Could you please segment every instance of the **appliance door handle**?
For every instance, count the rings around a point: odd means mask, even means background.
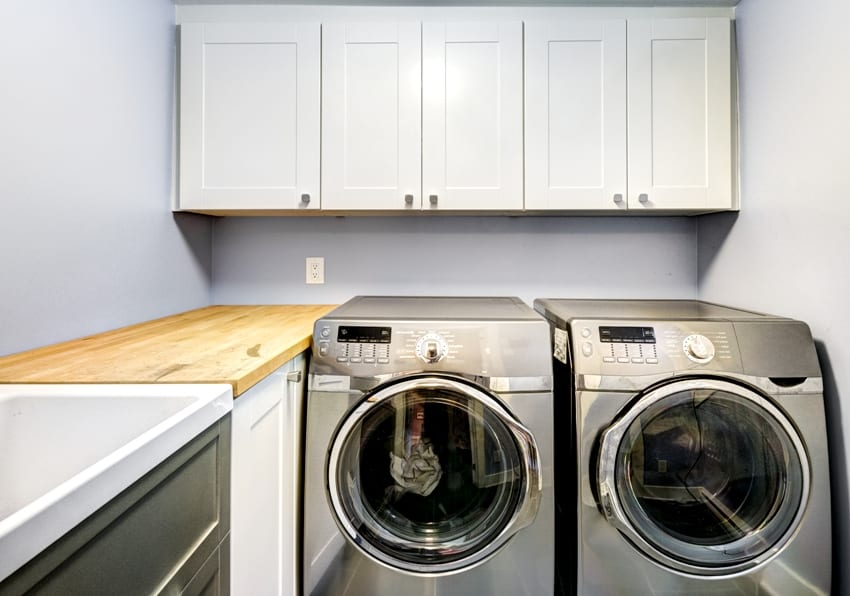
[[[525,490],[522,499],[522,504],[511,523],[505,529],[506,534],[511,535],[528,526],[533,522],[538,512],[542,498],[543,486],[543,480],[540,474],[541,466],[540,454],[535,440],[528,429],[497,412],[496,414],[509,429],[511,433],[517,441],[523,463],[523,467],[526,474]]]

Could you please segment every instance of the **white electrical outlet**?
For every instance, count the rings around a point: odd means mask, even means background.
[[[306,278],[305,280],[307,284],[324,284],[324,257],[306,257]]]

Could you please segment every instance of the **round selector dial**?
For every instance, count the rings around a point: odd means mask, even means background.
[[[686,337],[683,342],[683,350],[685,354],[691,361],[702,364],[710,362],[715,357],[715,348],[712,342],[705,336],[698,334],[693,334]]]
[[[438,362],[445,357],[448,351],[448,347],[445,339],[440,335],[436,333],[428,333],[419,338],[416,344],[416,355],[422,360],[427,363],[434,363]]]

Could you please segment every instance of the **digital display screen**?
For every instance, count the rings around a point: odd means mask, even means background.
[[[599,326],[600,342],[613,343],[656,343],[654,328],[650,327],[605,327]]]
[[[338,329],[337,341],[345,343],[391,343],[391,327],[357,326],[340,326]]]

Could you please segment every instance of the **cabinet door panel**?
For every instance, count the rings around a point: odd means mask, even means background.
[[[424,207],[431,209],[470,209],[481,210],[522,208],[522,23],[476,23],[462,24],[424,23],[423,28],[423,154],[422,158]],[[433,204],[428,198],[432,195],[437,197]]]
[[[323,208],[344,210],[373,209],[389,210],[418,208],[421,203],[420,186],[421,101],[420,28],[419,23],[401,24],[327,24],[323,34],[323,90],[322,103],[323,125]],[[405,202],[405,195],[412,195],[413,202]]]
[[[525,209],[626,209],[626,30],[624,20],[607,20],[564,23],[526,23],[526,185]]]
[[[319,208],[319,26],[315,24],[237,24],[189,23],[181,27],[180,170],[180,207],[184,209],[297,209]],[[310,202],[302,202],[303,193],[311,196]]]
[[[300,519],[300,482],[302,431],[301,427],[306,373],[306,354],[300,354],[279,368],[234,401],[232,447],[231,586],[233,594],[268,594],[289,595],[298,593],[299,578],[297,560]]]
[[[283,553],[282,573],[283,581],[283,594],[299,594],[300,570],[298,564],[299,543],[302,514],[301,504],[302,470],[303,421],[305,401],[305,385],[307,377],[307,354],[302,353],[289,362],[286,385],[287,385],[283,436],[284,450],[284,475],[282,479],[283,497],[281,508],[282,513]]]
[[[287,542],[295,539],[285,517],[283,507],[288,495],[284,488],[292,481],[284,475],[291,472],[286,459],[292,455],[285,449],[286,393],[285,377],[292,364],[287,363],[234,401],[232,445],[231,583],[233,594],[287,594],[288,590],[284,583],[290,581],[290,576],[281,572],[288,553]]]
[[[731,140],[731,92],[730,27],[728,19],[721,18],[671,19],[629,21],[629,209],[717,209],[732,208]]]

